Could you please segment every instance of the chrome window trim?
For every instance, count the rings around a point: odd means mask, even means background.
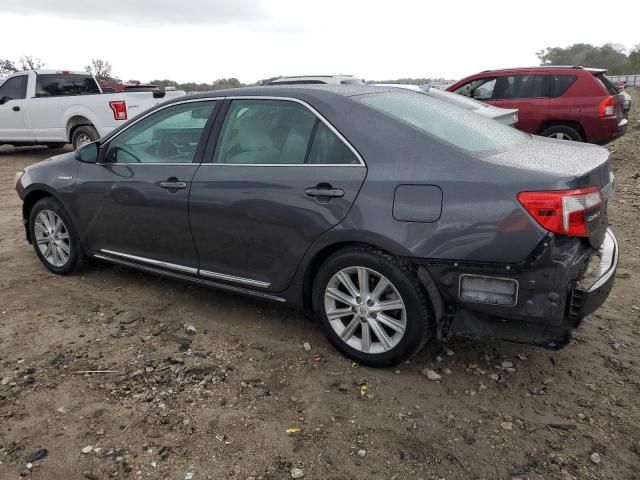
[[[313,107],[305,101],[292,97],[270,96],[243,95],[239,96],[217,97],[212,97],[193,99],[189,99],[173,102],[155,109],[136,119],[129,125],[108,139],[107,144],[124,132],[141,121],[153,114],[166,108],[188,103],[214,101],[235,100],[264,100],[291,101],[300,104],[309,110],[333,132],[349,149],[356,157],[359,163],[357,164],[247,164],[233,164],[217,163],[204,161],[201,163],[151,163],[110,163],[97,162],[96,165],[196,165],[207,166],[211,165],[222,166],[240,166],[245,167],[249,166],[258,167],[313,167],[317,166],[324,167],[366,167],[364,160],[357,150],[352,145],[328,120]]]
[[[189,267],[162,261],[147,258],[115,251],[105,249],[101,249],[101,252],[112,255],[160,267],[178,271],[193,274],[198,274],[198,268]]]
[[[309,110],[343,142],[356,157],[359,162],[359,164],[272,164],[241,164],[209,163],[203,162],[203,165],[218,165],[257,166],[301,166],[305,167],[312,166],[342,166],[354,167],[367,166],[360,154],[346,138],[321,114],[313,107],[303,100],[291,97],[273,96],[239,95],[225,97],[226,100],[264,100],[289,101],[297,103],[303,106]]]
[[[141,162],[125,163],[118,163],[108,162],[106,163],[95,163],[98,165],[111,165],[116,166],[114,165],[131,166],[152,166],[163,165],[168,166],[166,165],[179,166],[193,166],[197,167],[201,164],[197,163],[188,162],[176,163],[165,162],[161,163],[160,162],[156,163],[147,162],[145,163]]]
[[[242,277],[204,270],[200,269],[198,274],[208,277],[217,279],[230,281],[254,286],[262,288],[267,288],[271,285],[270,282],[266,282]]]

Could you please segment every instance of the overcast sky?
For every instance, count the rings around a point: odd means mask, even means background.
[[[380,80],[404,77],[442,77],[455,79],[484,69],[537,64],[535,52],[547,46],[563,46],[578,42],[597,44],[612,42],[631,47],[640,42],[640,0],[622,2],[543,0],[517,1],[440,1],[435,4],[418,0],[319,0],[313,1],[295,0],[0,0],[0,58],[18,59],[22,55],[41,57],[49,68],[83,69],[92,57],[111,61],[114,74],[125,80],[173,79],[179,81],[209,82],[220,77],[236,77],[245,83],[277,75],[312,74],[353,74],[362,78]]]

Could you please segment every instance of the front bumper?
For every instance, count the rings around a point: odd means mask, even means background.
[[[614,285],[618,261],[619,251],[617,240],[612,231],[608,229],[603,242],[597,253],[593,255],[577,287],[572,290],[569,307],[568,318],[575,321],[577,326],[583,318],[597,310],[606,300]]]

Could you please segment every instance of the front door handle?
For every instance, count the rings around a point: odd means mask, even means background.
[[[12,110],[16,112],[19,112],[20,111],[20,107],[18,106],[13,106]]]
[[[165,188],[171,190],[185,189],[187,187],[187,183],[185,182],[179,181],[175,178],[171,178],[166,181],[160,182],[159,185],[160,187]]]
[[[345,193],[344,190],[338,188],[334,188],[329,185],[319,185],[315,187],[306,188],[305,191],[306,195],[314,197],[340,198],[344,196]]]

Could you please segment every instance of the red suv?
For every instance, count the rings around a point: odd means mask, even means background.
[[[483,101],[498,107],[519,109],[519,120],[517,126],[520,130],[530,133],[554,138],[603,144],[623,134],[626,130],[627,120],[623,117],[624,99],[615,86],[605,75],[606,70],[580,67],[542,66],[538,67],[485,71],[465,78],[450,86],[447,90]]]

